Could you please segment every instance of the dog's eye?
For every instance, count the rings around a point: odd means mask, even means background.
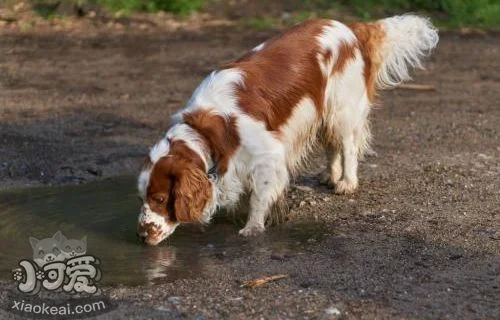
[[[153,198],[156,203],[159,204],[163,204],[165,201],[165,197],[161,196],[156,196]]]
[[[40,250],[39,253],[39,255],[43,255],[46,253],[42,250]]]
[[[66,250],[70,250],[72,248],[70,246],[66,246],[65,248]]]
[[[75,249],[77,249],[77,251],[81,251],[83,249],[79,246]]]

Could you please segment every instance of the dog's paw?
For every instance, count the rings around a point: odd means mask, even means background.
[[[340,173],[334,172],[330,172],[330,170],[326,169],[320,173],[319,177],[320,183],[324,185],[333,186],[339,181],[341,176],[341,171]]]
[[[338,194],[351,194],[355,192],[358,186],[358,182],[357,181],[339,180],[335,185],[335,193]]]
[[[247,224],[244,228],[239,231],[239,234],[246,237],[250,236],[254,236],[262,233],[265,231],[265,227],[260,225],[255,224],[249,225]]]

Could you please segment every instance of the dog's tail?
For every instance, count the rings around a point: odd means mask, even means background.
[[[368,70],[364,69],[366,74],[369,78],[369,82],[375,88],[386,88],[395,86],[404,81],[411,79],[410,72],[412,68],[422,68],[422,59],[430,54],[431,50],[436,47],[439,38],[437,29],[433,26],[429,19],[411,14],[407,14],[383,19],[370,23],[356,23],[350,26],[358,39]]]

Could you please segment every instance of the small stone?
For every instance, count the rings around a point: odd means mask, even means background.
[[[341,311],[337,308],[335,307],[331,307],[326,309],[325,308],[323,315],[319,318],[322,320],[327,320],[340,319],[341,315]]]
[[[90,174],[101,177],[103,173],[101,169],[93,167],[88,167],[87,169],[86,167],[86,171]]]
[[[299,203],[299,207],[302,207],[306,205],[306,202],[304,201],[302,201]]]
[[[277,254],[272,254],[271,257],[272,260],[283,261],[285,260],[285,255],[281,253],[275,253]]]
[[[145,299],[151,299],[152,297],[152,295],[150,294],[144,294],[143,297]]]
[[[25,5],[25,3],[24,2],[20,2],[16,4],[16,6],[15,4],[13,8],[15,12],[18,12],[24,9]]]
[[[171,311],[168,307],[164,306],[160,306],[155,309],[162,312],[169,312]]]
[[[338,309],[334,307],[331,307],[325,310],[326,315],[327,314],[332,315],[340,315],[341,313],[339,309],[338,311]]]
[[[295,185],[295,189],[298,190],[305,192],[312,192],[313,190],[314,189],[308,186],[300,185]]]
[[[172,297],[168,297],[167,300],[169,302],[174,304],[178,304],[180,302],[181,298],[177,296],[170,296]]]
[[[234,298],[229,298],[230,301],[242,301],[243,299],[243,297],[238,297]]]

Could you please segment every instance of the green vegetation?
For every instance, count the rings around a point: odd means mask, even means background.
[[[458,28],[463,27],[500,28],[500,0],[494,0],[303,0],[300,4],[295,6],[285,19],[276,17],[253,17],[248,20],[248,26],[260,29],[275,27],[285,27],[310,18],[321,17],[333,17],[345,20],[353,19],[372,20],[396,14],[411,12],[430,16],[435,24],[441,27]]]
[[[127,13],[139,11],[155,12],[160,11],[165,11],[183,15],[196,11],[202,8],[205,0],[104,0],[100,1],[94,1],[108,8],[113,11],[121,11]]]
[[[437,25],[449,27],[467,27],[500,28],[500,0],[494,0],[277,0],[287,12],[282,14],[287,18],[280,16],[281,12],[272,12],[265,16],[250,16],[242,18],[249,26],[259,29],[266,29],[278,26],[284,26],[313,17],[338,17],[340,13],[344,18],[353,17],[360,19],[369,20],[405,12],[415,12],[431,16]],[[205,6],[209,7],[213,3],[229,2],[232,0],[32,0],[35,11],[47,18],[54,17],[58,7],[62,3],[72,2],[77,6],[90,4],[101,6],[109,10],[123,14],[129,14],[135,12],[148,12],[165,11],[181,15],[186,15],[200,10]],[[251,0],[264,3],[269,0]]]
[[[124,14],[129,14],[133,12],[153,12],[162,11],[171,12],[175,14],[184,15],[200,10],[203,7],[205,0],[32,0],[34,10],[40,15],[46,18],[52,17],[62,2],[70,1],[77,6],[82,6],[88,4],[101,6],[115,12],[120,12]]]
[[[465,26],[488,27],[496,27],[500,26],[500,1],[496,0],[343,0],[344,5],[351,7],[356,15],[364,19],[369,19],[390,14],[412,11],[428,14],[437,18],[436,22],[444,26],[461,27]],[[322,0],[322,1],[335,2],[335,1]]]

